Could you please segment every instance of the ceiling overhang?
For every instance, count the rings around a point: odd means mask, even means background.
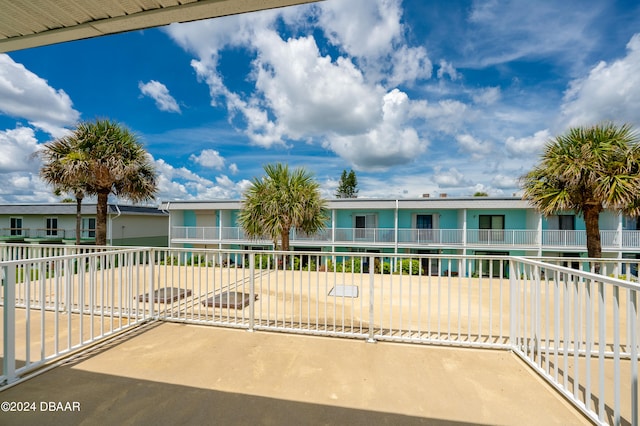
[[[186,22],[314,2],[319,0],[46,0],[30,1],[0,0],[0,53],[136,30],[161,26],[176,22]]]

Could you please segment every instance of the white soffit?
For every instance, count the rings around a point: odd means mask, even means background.
[[[0,0],[0,53],[123,32],[161,26],[176,22],[185,22],[314,2],[319,0],[33,0],[29,1],[15,0]]]

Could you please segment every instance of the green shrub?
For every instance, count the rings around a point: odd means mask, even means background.
[[[169,257],[165,259],[160,262],[160,265],[172,265],[177,266],[179,265],[179,261],[177,257],[175,256],[171,257]]]
[[[309,259],[308,263],[304,266],[301,269],[301,264],[300,266],[301,261],[300,257],[294,257],[293,260],[293,269],[296,270],[312,271],[316,271],[317,269],[316,263],[314,258]]]
[[[258,269],[274,269],[275,267],[275,263],[272,255],[266,254],[257,254],[255,257],[255,268]]]
[[[416,259],[401,259],[399,263],[398,268],[402,275],[417,275],[424,274],[424,271],[422,269],[420,261]]]

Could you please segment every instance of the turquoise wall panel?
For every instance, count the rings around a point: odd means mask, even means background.
[[[186,226],[196,226],[196,215],[194,211],[184,211],[183,216],[183,225]]]

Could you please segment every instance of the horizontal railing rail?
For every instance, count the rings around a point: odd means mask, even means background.
[[[536,248],[586,248],[586,232],[579,230],[535,230],[471,229],[412,229],[400,228],[396,230],[392,228],[328,228],[315,234],[308,234],[291,230],[290,242],[314,242],[332,244],[354,243],[432,245],[502,246]],[[219,241],[231,241],[246,242],[255,240],[248,237],[241,227],[203,227],[173,226],[171,238],[176,241],[192,240],[212,242]],[[625,249],[640,248],[640,231],[630,230],[619,231],[603,230],[601,234],[602,247],[608,249]],[[269,242],[269,238],[260,238],[259,241]]]
[[[23,258],[36,253],[24,244],[21,250],[4,251],[2,300],[4,343],[2,378],[8,383],[50,361],[151,319],[198,324],[388,341],[512,350],[592,420],[600,424],[637,424],[639,326],[636,278],[638,263],[635,259],[604,259],[562,258],[536,259],[496,256],[421,255],[300,251],[291,252],[181,248],[150,248],[107,250],[67,255],[61,250],[49,257]]]
[[[7,237],[28,237],[29,235],[30,229],[28,228],[0,228],[0,236]]]
[[[53,239],[57,239],[64,238],[67,230],[62,228],[39,228],[37,229],[32,229],[30,232],[30,238]]]

